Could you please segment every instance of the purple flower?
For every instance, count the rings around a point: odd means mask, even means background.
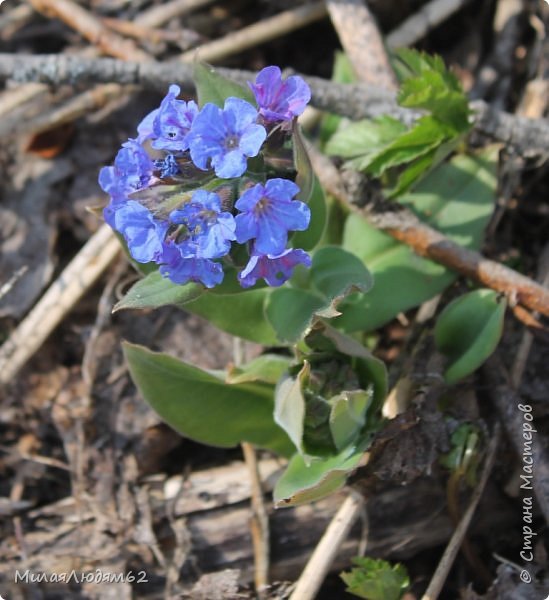
[[[160,262],[164,254],[163,242],[168,228],[168,222],[158,222],[149,210],[131,199],[117,207],[113,215],[113,227],[124,236],[131,256],[138,262],[147,263],[152,261]]]
[[[291,276],[295,267],[299,264],[303,264],[307,267],[311,267],[311,259],[307,253],[301,249],[288,249],[277,255],[252,255],[247,265],[239,274],[238,278],[242,287],[247,288],[254,286],[258,279],[263,278],[269,286],[278,287],[288,280]]]
[[[256,78],[255,84],[249,83],[258,104],[260,113],[267,122],[288,121],[301,114],[304,110],[311,97],[311,92],[309,87],[300,76],[291,76],[283,81],[281,75],[281,70],[275,66],[270,66],[261,70]]]
[[[310,211],[307,205],[300,201],[291,199],[299,192],[299,187],[291,181],[279,178],[275,178],[267,181],[265,185],[259,184],[245,191],[235,205],[241,213],[236,216],[236,238],[239,243],[243,243],[251,239],[255,239],[254,247],[257,254],[266,254],[277,255],[283,252],[287,243],[289,231],[302,230],[307,229],[310,219]]]
[[[181,256],[167,264],[161,265],[160,272],[163,276],[168,277],[173,283],[180,284],[184,284],[190,281],[199,282],[203,284],[206,288],[211,288],[221,283],[224,276],[222,265],[211,260],[198,258],[184,258]]]
[[[176,98],[180,93],[179,86],[172,84],[169,88],[169,92],[162,101],[160,107],[147,115],[138,126],[138,140],[141,142],[152,137],[152,148],[170,151],[184,151],[188,149],[188,136],[192,123],[198,112],[198,107],[194,101],[185,102]]]
[[[234,217],[228,212],[222,212],[221,201],[217,194],[203,190],[197,190],[193,195],[190,201],[170,214],[170,221],[175,224],[184,226],[183,241],[178,245],[182,256],[192,256],[209,259],[222,257],[230,251],[231,241],[235,240],[235,224]]]
[[[246,157],[253,157],[257,155],[266,137],[266,132],[263,126],[256,123],[258,116],[257,110],[249,103],[239,98],[227,98],[223,110],[211,103],[207,103],[196,117],[193,122],[188,139],[191,157],[195,165],[203,170],[208,170],[210,160],[217,176],[221,178],[228,178],[239,177],[246,171],[247,165]]]

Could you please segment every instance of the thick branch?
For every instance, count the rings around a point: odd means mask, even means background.
[[[130,84],[165,91],[169,84],[177,82],[187,93],[193,91],[192,66],[178,62],[161,63],[127,62],[114,59],[87,59],[80,57],[57,55],[24,55],[0,54],[0,79],[11,79],[18,82],[40,82],[52,85],[115,82],[122,85]],[[364,84],[344,85],[313,77],[304,77],[313,91],[312,104],[318,108],[356,119],[388,114],[410,124],[419,113],[398,106],[394,94],[375,86]],[[524,118],[493,109],[483,102],[477,101],[470,105],[475,111],[475,125],[477,129],[492,137],[530,153],[549,150],[549,123],[545,120]],[[255,75],[249,72],[219,68],[220,72],[242,82],[252,80]]]
[[[371,213],[367,215],[367,220],[376,227],[409,246],[418,254],[442,264],[490,288],[505,294],[513,304],[519,303],[528,308],[549,316],[549,289],[542,287],[531,279],[497,262],[487,259],[477,252],[466,248],[452,241],[436,230],[423,223],[412,213],[406,209],[394,212]]]
[[[452,241],[441,233],[422,222],[408,209],[401,207],[396,211],[393,204],[387,204],[372,211],[363,210],[351,203],[342,183],[339,173],[331,161],[310,145],[309,150],[314,170],[324,188],[345,205],[363,215],[372,225],[410,247],[418,254],[439,263],[507,296],[512,304],[519,303],[531,310],[549,316],[549,289],[543,287],[531,279],[495,261],[489,260],[477,252],[467,249]]]

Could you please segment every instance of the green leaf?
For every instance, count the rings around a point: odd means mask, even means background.
[[[325,150],[327,154],[348,158],[360,157],[365,162],[399,136],[407,132],[408,128],[398,120],[388,116],[383,116],[373,120],[367,119],[356,122],[348,123],[346,127],[339,129],[331,138],[326,145]],[[353,164],[359,170],[366,168]]]
[[[238,293],[224,295],[212,293],[206,293],[194,300],[184,305],[184,309],[195,314],[202,316],[221,329],[233,335],[267,346],[279,345],[275,331],[265,316],[264,309],[265,304],[271,293],[270,288],[260,288]]]
[[[342,242],[344,224],[347,217],[348,213],[344,208],[341,203],[331,196],[329,194],[326,198],[326,206],[327,212],[325,229],[323,235],[318,244],[319,247],[330,245],[335,245],[340,246]]]
[[[285,471],[277,482],[274,491],[274,502],[276,508],[294,506],[319,500],[342,488],[345,484],[348,476],[358,465],[363,453],[363,448],[352,450],[347,449],[336,456],[325,459],[314,459],[307,463],[302,455],[297,454],[292,457]]]
[[[237,367],[232,367],[227,374],[226,378],[226,382],[231,384],[255,382],[257,381],[276,385],[291,363],[291,358],[278,354],[263,354],[245,365]]]
[[[310,367],[309,363],[305,361],[303,366],[295,378],[289,375],[280,381],[275,392],[275,399],[274,420],[288,435],[294,444],[299,453],[304,454],[303,442],[304,424],[306,409],[306,405],[302,390],[310,375]]]
[[[440,143],[439,145],[412,161],[398,177],[396,186],[389,192],[388,197],[393,198],[399,196],[407,191],[429,172],[438,167],[458,146],[462,142],[463,136],[457,136]]]
[[[444,454],[439,457],[439,462],[451,471],[458,476],[464,476],[467,483],[472,487],[476,485],[477,481],[477,470],[481,454],[479,449],[481,440],[481,434],[478,426],[468,423],[463,423],[451,434],[451,449],[448,453]]]
[[[358,258],[338,247],[326,247],[318,250],[314,255],[310,272],[310,280],[313,288],[309,290],[285,287],[274,290],[266,300],[266,315],[281,341],[293,342],[300,338],[314,320],[315,316],[329,318],[341,314],[335,309],[344,296],[354,290],[366,291],[372,286],[372,279],[368,271]]]
[[[164,354],[153,352],[141,346],[124,343],[123,348],[132,378],[147,402],[169,425],[185,436],[205,444],[223,447],[231,447],[246,441],[287,456],[293,452],[293,446],[284,431],[275,424],[273,417],[273,386],[254,384],[243,384],[229,385],[209,373]]]
[[[399,73],[403,82],[398,97],[399,103],[403,106],[430,111],[430,115],[422,116],[409,130],[402,124],[394,119],[383,117],[374,121],[365,120],[350,124],[335,134],[325,147],[328,153],[351,159],[346,163],[346,167],[366,172],[378,178],[388,172],[392,179],[399,178],[390,195],[394,197],[408,189],[427,171],[448,156],[458,142],[470,128],[468,100],[455,76],[446,69],[441,59],[405,49],[398,56]],[[395,173],[396,166],[412,163],[403,173]]]
[[[432,56],[409,49],[400,49],[397,54],[403,66],[401,73],[404,77],[398,96],[398,103],[405,107],[424,109],[430,111],[433,116],[447,125],[452,127],[457,135],[471,129],[468,118],[470,113],[468,100],[456,76],[447,70],[442,59],[437,56]]]
[[[197,61],[194,66],[194,74],[193,78],[196,86],[198,103],[200,107],[207,103],[212,103],[222,108],[227,97],[234,97],[241,98],[256,106],[255,98],[251,90],[247,87],[241,85],[221,75],[211,66]]]
[[[418,120],[412,129],[401,135],[382,150],[373,156],[366,168],[367,172],[377,177],[381,175],[388,169],[411,161],[425,154],[440,144],[448,137],[448,129],[439,121],[432,117],[426,116]]]
[[[291,239],[291,245],[297,248],[301,248],[305,250],[311,250],[318,244],[324,233],[326,228],[327,207],[323,189],[315,175],[313,177],[313,188],[311,197],[308,203],[311,211],[311,218],[309,226],[306,231],[299,231],[294,234]]]
[[[304,331],[308,328],[317,312],[322,310],[326,305],[326,300],[310,291],[286,287],[282,287],[273,291],[267,299],[265,313],[268,321],[271,325],[280,341],[285,342],[293,342],[299,339]]]
[[[496,348],[502,335],[506,303],[495,291],[487,289],[479,289],[459,297],[447,306],[437,320],[435,328],[435,343],[440,352],[447,356],[449,363],[445,372],[445,380],[450,384],[454,383],[474,372],[493,352]]]
[[[340,314],[335,308],[345,296],[354,291],[365,293],[373,287],[373,278],[362,262],[356,256],[339,247],[330,246],[319,249],[314,255],[310,272],[311,283],[329,302],[317,315],[328,317],[336,316]]]
[[[164,277],[157,271],[149,274],[145,277],[134,284],[122,299],[114,307],[113,312],[125,309],[135,309],[156,308],[167,305],[182,306],[191,301],[199,297],[204,291],[204,287],[200,284],[190,283],[183,285],[178,285],[173,283],[168,279]]]
[[[313,189],[315,178],[312,166],[300,125],[295,119],[292,125],[292,141],[294,165],[297,172],[296,183],[300,188],[300,192],[297,194],[296,198],[306,203],[310,200]]]
[[[359,215],[353,214],[348,217],[344,232],[343,247],[363,260],[373,275],[375,286],[366,294],[351,294],[340,304],[339,309],[343,314],[335,320],[334,325],[347,332],[373,330],[392,319],[399,313],[419,305],[444,290],[458,276],[438,264],[418,256],[409,248],[371,226]],[[401,197],[400,201],[414,210],[421,218],[456,242],[468,248],[479,248],[483,238],[484,230],[491,216],[495,199],[497,157],[498,148],[492,146],[475,156],[456,156],[449,163],[441,165],[427,176],[418,186],[414,192]]]
[[[341,577],[348,587],[346,591],[354,595],[367,600],[399,600],[410,584],[408,575],[405,567],[399,564],[393,565],[386,561],[367,557],[355,557],[352,562],[358,566],[349,572],[341,572]]]
[[[370,413],[380,409],[387,395],[388,384],[387,379],[387,371],[384,362],[373,356],[370,351],[355,339],[346,335],[325,322],[316,323],[305,340],[307,345],[314,350],[327,351],[336,351],[356,359],[355,370],[359,378],[360,387],[367,390],[373,385],[373,405],[368,409]]]
[[[373,386],[366,390],[361,390],[343,391],[335,397],[330,399],[332,406],[330,417],[330,429],[336,448],[341,451],[355,441],[357,437],[366,423],[366,415],[369,407],[372,401],[373,393]]]
[[[351,62],[346,54],[342,51],[336,50],[334,54],[334,65],[331,80],[338,83],[353,83],[357,82],[357,77]]]

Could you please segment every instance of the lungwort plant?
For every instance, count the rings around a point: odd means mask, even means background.
[[[315,500],[342,487],[382,424],[381,407],[387,392],[386,367],[364,346],[364,334],[442,291],[456,276],[442,267],[416,256],[406,247],[372,228],[364,218],[343,209],[324,193],[313,173],[297,120],[312,95],[304,80],[296,75],[284,79],[276,66],[264,68],[246,88],[221,76],[210,67],[198,64],[195,68],[197,102],[180,100],[178,85],[171,85],[160,106],[139,123],[136,137],[123,144],[112,166],[103,168],[98,181],[111,198],[103,213],[143,276],[117,305],[116,310],[174,305],[204,317],[220,329],[271,349],[249,363],[232,367],[222,376],[130,343],[124,349],[132,377],[149,404],[179,433],[206,444],[229,448],[245,440],[290,459],[275,489],[276,504],[284,506]],[[351,167],[381,178],[389,194],[464,246],[478,247],[493,205],[495,178],[495,151],[456,155],[448,163],[443,160],[458,147],[469,127],[467,103],[457,83],[438,60],[407,53],[401,57],[402,105],[420,108],[426,113],[410,129],[389,117],[351,125],[333,116],[325,120],[320,138],[329,138],[326,151],[344,158]],[[447,311],[436,335],[440,348],[452,357],[448,377],[451,382],[474,369],[491,345],[475,343],[475,331],[483,330],[476,321],[465,343],[453,344],[455,321],[471,301],[483,305],[478,321],[489,321],[483,331],[496,335],[501,312],[491,296],[482,294]]]

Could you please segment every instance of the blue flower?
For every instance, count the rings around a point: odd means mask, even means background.
[[[234,217],[228,212],[222,212],[221,201],[217,194],[203,190],[197,190],[188,202],[178,209],[171,212],[170,221],[175,224],[182,225],[186,228],[182,233],[183,239],[179,245],[182,256],[194,256],[198,258],[218,258],[224,256],[230,251],[231,241],[235,240],[235,224]]]
[[[188,139],[191,157],[195,165],[202,170],[208,170],[210,160],[217,176],[221,178],[232,178],[241,176],[246,170],[247,166],[246,157],[256,157],[266,137],[266,132],[263,126],[256,123],[258,116],[257,110],[249,103],[239,98],[228,98],[225,102],[223,110],[213,104],[207,103],[196,117],[193,122]]]
[[[307,205],[300,201],[291,199],[299,192],[299,187],[291,181],[279,178],[275,178],[267,181],[265,185],[259,184],[245,191],[235,205],[241,213],[236,216],[236,238],[239,243],[243,243],[251,239],[255,239],[254,247],[257,254],[268,254],[277,255],[284,251],[288,238],[288,232],[307,229],[310,219],[310,211]]]
[[[135,139],[129,139],[118,152],[114,162],[114,166],[104,167],[100,170],[99,177],[99,184],[104,191],[110,194],[113,199],[122,199],[126,198],[128,194],[147,186],[151,181],[154,165],[144,148]]]
[[[104,210],[105,221],[113,227],[114,214],[120,205],[128,199],[129,194],[146,187],[154,180],[153,174],[154,164],[145,150],[135,139],[129,139],[118,152],[114,162],[114,166],[104,167],[99,172],[99,183],[101,188],[111,196],[111,202]]]
[[[261,70],[256,78],[255,84],[249,83],[258,104],[260,113],[267,122],[288,121],[301,114],[304,110],[311,97],[310,88],[300,76],[290,76],[283,82],[280,69],[275,66],[270,66]]]
[[[124,236],[130,253],[137,262],[146,263],[153,261],[159,262],[163,259],[164,253],[163,241],[168,229],[168,223],[157,221],[149,210],[134,200],[129,200],[115,209],[112,227]]]
[[[190,281],[199,282],[203,284],[206,288],[211,288],[221,283],[224,276],[222,265],[211,260],[198,258],[184,258],[178,255],[178,258],[166,264],[160,266],[160,273],[164,276],[169,278],[173,283],[180,284],[184,284]]]
[[[288,249],[278,255],[252,255],[247,265],[238,275],[240,285],[246,289],[254,285],[258,279],[263,278],[269,286],[278,287],[288,280],[291,276],[295,267],[299,264],[303,264],[307,267],[311,267],[311,258],[303,249]]]
[[[198,107],[194,101],[185,102],[176,98],[180,93],[179,86],[172,84],[169,88],[169,92],[162,101],[160,107],[147,115],[138,126],[138,140],[142,142],[147,139],[153,138],[152,148],[170,151],[184,151],[188,149],[188,136],[192,123],[198,112]]]

